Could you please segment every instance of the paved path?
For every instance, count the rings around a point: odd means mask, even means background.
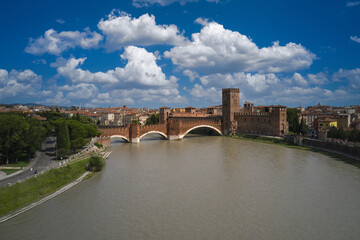
[[[23,180],[34,175],[35,171],[40,172],[52,168],[58,164],[55,158],[55,149],[56,137],[50,137],[45,140],[42,146],[41,150],[37,152],[35,156],[29,164],[29,165],[22,170],[16,172],[0,180],[0,188]]]

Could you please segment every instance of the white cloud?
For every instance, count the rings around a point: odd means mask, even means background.
[[[308,105],[312,105],[318,102],[339,105],[349,101],[354,102],[360,101],[360,68],[356,69],[348,70],[341,69],[337,72],[333,74],[332,79],[335,81],[342,81],[347,82],[340,87],[334,90],[333,84],[323,87],[318,85],[330,84],[326,73],[321,72],[317,74],[308,74],[306,78],[298,73],[293,74],[290,78],[282,75],[278,76],[272,73],[268,74],[253,74],[241,72],[230,74],[213,74],[199,77],[202,85],[195,84],[192,89],[188,90],[193,97],[202,98],[206,101],[210,101],[217,104],[222,99],[210,96],[216,92],[221,92],[221,88],[240,88],[241,102],[243,104],[245,100],[253,102],[258,105],[262,105],[281,104],[289,106],[295,106],[300,104],[304,106]]]
[[[157,25],[155,21],[155,16],[153,15],[144,14],[138,18],[132,18],[129,14],[122,12],[117,13],[114,9],[108,16],[107,20],[101,19],[97,27],[102,31],[106,38],[105,43],[105,47],[108,51],[112,51],[121,49],[125,46],[132,45],[140,46],[161,45],[178,45],[184,43],[185,39],[180,33],[176,25]]]
[[[321,72],[320,73],[314,74],[308,74],[307,76],[308,78],[310,83],[318,85],[321,85],[329,82],[327,77],[325,73]]]
[[[197,78],[200,76],[195,72],[193,72],[189,70],[185,70],[184,69],[183,74],[189,78],[191,82],[195,80],[195,78]]]
[[[55,94],[56,95],[50,98],[47,98],[45,101],[45,103],[49,104],[53,104],[58,105],[63,104],[65,105],[70,103],[69,99],[65,97],[64,96],[63,92],[59,91]]]
[[[33,61],[32,62],[32,63],[37,64],[42,64],[46,65],[46,63],[47,63],[45,59],[38,59]]]
[[[81,58],[77,59],[73,58],[66,60],[59,58],[57,63],[51,65],[57,67],[58,75],[66,78],[74,83],[72,86],[66,85],[59,87],[60,92],[67,92],[66,97],[73,99],[92,99],[89,106],[104,105],[142,104],[157,103],[167,104],[172,103],[183,103],[188,100],[179,94],[177,80],[175,76],[166,77],[161,68],[156,63],[156,56],[152,53],[146,51],[145,49],[132,46],[127,46],[121,57],[128,62],[124,68],[117,67],[113,70],[109,70],[106,72],[97,72],[95,73],[79,68],[87,58]]]
[[[360,43],[360,38],[356,36],[351,36],[350,39],[355,42]]]
[[[87,58],[80,58],[78,59],[72,58],[67,61],[57,68],[58,74],[69,79],[73,82],[100,83],[111,88],[115,87],[122,88],[130,88],[135,87],[139,88],[150,87],[158,87],[175,86],[177,79],[173,77],[167,79],[161,68],[156,63],[156,56],[152,53],[148,52],[143,48],[131,46],[125,48],[124,52],[121,56],[124,60],[128,60],[126,66],[123,68],[118,67],[113,70],[109,70],[106,72],[99,72],[93,73],[89,71],[79,68]]]
[[[63,24],[65,23],[65,20],[61,19],[57,19],[56,22],[62,25]]]
[[[347,7],[351,7],[356,6],[360,4],[360,1],[347,1],[346,4]]]
[[[307,82],[302,75],[298,73],[294,73],[292,79],[293,81],[299,85],[306,86],[309,84]]]
[[[355,68],[357,69],[347,70],[341,69],[335,73],[333,75],[333,80],[336,81],[342,81],[346,80],[349,84],[348,87],[350,91],[359,91],[360,89],[360,68]]]
[[[251,91],[252,92],[258,93],[262,92],[267,89],[271,85],[275,85],[280,82],[276,75],[272,73],[268,74],[255,74],[240,72],[241,73],[227,74],[214,74],[200,77],[201,83],[205,86],[212,86],[220,88],[241,87]]]
[[[0,99],[9,96],[26,96],[37,95],[35,94],[41,87],[42,81],[42,77],[36,74],[32,70],[26,69],[28,70],[21,71],[13,70],[9,72],[4,69],[0,69]]]
[[[204,25],[200,32],[192,34],[192,41],[182,46],[176,46],[169,51],[164,52],[164,56],[171,59],[174,64],[184,68],[206,74],[215,73],[227,73],[244,71],[249,72],[288,72],[309,67],[314,59],[315,55],[299,44],[289,43],[281,47],[277,41],[270,47],[259,48],[253,41],[246,36],[234,31],[228,30],[221,25],[215,22],[211,22]],[[206,21],[199,21],[206,24]]]
[[[215,102],[221,102],[221,89],[216,89],[215,87],[205,88],[202,86],[198,84],[195,84],[193,88],[189,91],[191,95],[192,96],[196,98],[202,98],[208,101]]]
[[[97,93],[98,93],[98,89],[94,84],[80,83],[80,84],[69,86],[70,85],[66,85],[59,87],[59,90],[65,91],[69,91],[66,96],[71,99],[88,99],[96,97]]]
[[[100,34],[96,32],[91,32],[87,27],[84,32],[74,31],[68,31],[58,32],[52,29],[47,30],[44,35],[36,39],[30,39],[28,45],[25,49],[25,52],[36,55],[41,55],[45,53],[56,55],[59,55],[63,52],[71,48],[79,47],[85,49],[95,48],[98,47],[103,38]]]
[[[106,93],[101,93],[95,98],[91,102],[92,104],[97,105],[111,104],[112,105],[134,104],[135,103],[139,105],[142,104],[147,105],[152,103],[155,107],[159,107],[159,104],[183,104],[187,103],[187,99],[183,96],[181,96],[177,88],[166,87],[168,88],[138,89],[118,89],[110,91]]]
[[[132,0],[133,5],[136,7],[147,7],[151,5],[158,4],[161,6],[166,6],[176,2],[178,2],[182,5],[184,5],[188,2],[196,2],[199,0]],[[218,3],[220,1],[218,0],[205,0],[208,2],[214,2]]]

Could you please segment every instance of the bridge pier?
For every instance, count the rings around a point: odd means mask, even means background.
[[[181,135],[169,135],[168,138],[170,140],[177,140],[181,139],[180,136]]]
[[[135,138],[131,138],[130,142],[133,143],[140,143],[140,138],[138,137],[133,137]]]

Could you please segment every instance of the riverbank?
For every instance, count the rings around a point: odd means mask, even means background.
[[[343,155],[343,154],[332,151],[326,150],[328,149],[317,148],[309,146],[303,146],[292,144],[289,143],[280,138],[274,137],[259,136],[253,135],[233,135],[228,137],[243,140],[257,142],[265,143],[270,144],[274,144],[294,149],[304,150],[321,153],[334,158],[341,161],[348,163],[360,168],[360,161],[351,157]]]
[[[0,216],[7,214],[15,210],[25,206],[38,200],[54,192],[77,179],[86,172],[85,168],[89,160],[85,159],[68,165],[60,168],[55,168],[48,171],[43,174],[20,183],[15,184],[11,186],[0,189]]]

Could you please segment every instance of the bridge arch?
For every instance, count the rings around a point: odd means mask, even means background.
[[[164,139],[168,139],[167,135],[162,132],[158,131],[149,131],[143,134],[139,137],[139,140],[145,136],[149,134],[155,134],[153,133],[161,135]]]
[[[122,135],[112,135],[111,137],[110,135],[110,140],[114,138],[120,138],[124,140],[128,143],[130,143],[129,139],[126,137]]]
[[[219,134],[220,135],[222,135],[221,131],[218,129],[212,126],[208,125],[200,125],[193,127],[187,130],[184,134],[180,134],[179,138],[181,139],[185,136],[190,132],[195,129],[200,128],[209,128],[213,130]]]

